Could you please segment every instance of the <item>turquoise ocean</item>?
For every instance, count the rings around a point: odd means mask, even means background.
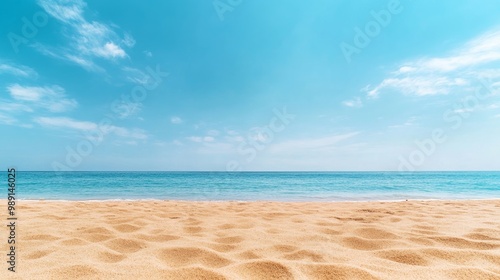
[[[389,172],[183,172],[30,172],[17,171],[16,180],[16,195],[18,199],[75,200],[131,200],[148,199],[210,201],[222,201],[226,200],[247,201],[267,200],[272,201],[360,201],[422,199],[483,199],[500,198],[500,172],[415,172],[409,173]],[[5,184],[7,184],[7,174],[3,171]]]

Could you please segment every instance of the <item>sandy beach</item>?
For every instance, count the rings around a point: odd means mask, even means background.
[[[7,256],[3,254],[0,279],[475,279],[500,279],[500,200],[462,201],[345,202],[330,203],[228,202],[132,201],[71,202],[35,201],[18,201],[16,232],[17,261],[15,274],[8,271]],[[7,227],[2,226],[2,253],[7,249]]]

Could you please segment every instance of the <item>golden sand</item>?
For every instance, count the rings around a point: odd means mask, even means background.
[[[354,202],[320,203],[237,202],[122,201],[90,202],[61,202],[19,201],[17,228],[17,262],[15,274],[7,271],[6,254],[1,262],[0,279],[320,279],[500,279],[500,200],[478,201],[465,201]],[[8,234],[5,225],[1,232],[4,241],[2,247],[6,253]]]

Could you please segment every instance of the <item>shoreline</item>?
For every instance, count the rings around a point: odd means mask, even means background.
[[[96,199],[83,200],[55,199],[17,199],[17,201],[26,202],[184,202],[203,203],[207,202],[214,203],[235,202],[240,203],[255,203],[259,202],[280,203],[347,203],[392,202],[414,202],[439,201],[443,202],[450,201],[496,201],[500,200],[500,197],[496,198],[455,198],[457,199],[449,198],[441,199],[437,198],[421,199],[413,199],[387,200],[344,200],[322,201],[313,200],[295,201],[267,200],[189,200],[167,199]],[[5,201],[5,199],[0,199],[0,201]]]

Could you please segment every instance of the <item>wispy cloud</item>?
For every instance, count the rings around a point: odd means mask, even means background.
[[[111,125],[105,126],[100,127],[97,123],[86,121],[75,120],[71,118],[63,117],[36,117],[33,121],[43,126],[58,129],[69,129],[78,131],[83,132],[87,132],[99,129],[105,134],[112,133],[116,135],[124,138],[128,138],[140,140],[144,140],[148,138],[148,136],[143,130],[139,129],[130,129]]]
[[[121,42],[126,46],[129,47],[133,47],[136,43],[135,39],[129,34],[127,33],[125,33],[124,37]]]
[[[371,98],[379,96],[381,93],[392,90],[400,93],[420,96],[442,94],[447,94],[455,90],[463,90],[480,78],[491,77],[493,73],[495,78],[500,78],[500,72],[493,70],[497,67],[500,60],[500,30],[495,30],[486,33],[466,43],[461,47],[453,51],[448,55],[440,57],[421,58],[401,64],[396,70],[390,73],[388,77],[374,87],[368,87],[364,89]]]
[[[438,57],[427,59],[420,61],[418,67],[436,71],[447,72],[458,70],[467,67],[476,66],[500,60],[500,30],[496,30],[481,35],[478,37],[468,42],[453,54],[446,57]]]
[[[368,97],[377,97],[381,91],[388,88],[392,88],[406,94],[414,94],[419,96],[441,94],[448,94],[452,90],[454,86],[463,86],[469,84],[466,80],[459,78],[451,79],[447,77],[440,77],[421,75],[421,76],[398,78],[390,78],[386,79],[376,87],[368,92]]]
[[[0,63],[0,74],[9,74],[28,78],[36,78],[38,75],[36,71],[29,67],[21,65],[2,63]]]
[[[120,104],[114,106],[114,110],[116,110],[117,117],[120,119],[125,119],[138,114],[142,109],[143,107],[142,103],[136,102],[130,102],[128,103],[124,102],[122,103],[118,103]]]
[[[1,99],[0,102],[1,106],[0,107],[0,111],[9,112],[33,112],[33,110],[31,107],[24,104],[17,103]]]
[[[32,126],[32,124],[23,123],[21,122],[16,118],[10,115],[6,114],[0,112],[0,124],[7,125],[12,125],[20,127],[29,128],[33,127]]]
[[[71,110],[77,106],[77,102],[73,99],[67,98],[64,89],[61,87],[56,85],[48,87],[38,87],[22,86],[18,84],[14,84],[7,87],[7,90],[12,98],[17,102],[21,102],[21,103],[13,106],[26,111],[26,106],[32,106],[45,108],[51,112],[63,112]]]
[[[150,75],[149,75],[138,69],[130,67],[123,67],[122,69],[124,72],[126,76],[127,80],[131,81],[131,82],[143,85],[149,84],[153,82],[153,80]]]
[[[119,36],[109,25],[97,21],[85,19],[84,12],[88,4],[81,0],[72,1],[56,0],[38,0],[39,5],[49,14],[66,26],[71,30],[66,36],[69,42],[68,45],[58,48],[54,52],[47,47],[39,43],[34,45],[36,49],[47,55],[48,55],[73,62],[88,70],[97,71],[102,69],[93,62],[93,58],[101,58],[111,60],[127,57],[127,54],[123,47],[131,47],[135,45],[135,41],[131,35],[125,33],[123,36]]]
[[[148,136],[144,130],[135,128],[133,129],[129,129],[121,127],[114,126],[110,126],[109,131],[119,136],[127,138],[131,138],[141,140],[145,140],[149,137]]]
[[[80,22],[84,20],[82,15],[84,10],[86,6],[86,2],[79,0],[71,1],[59,1],[43,0],[38,1],[40,6],[45,9],[45,11],[55,18],[65,23]]]
[[[193,142],[200,143],[207,143],[214,142],[215,140],[215,138],[211,136],[189,136],[191,137],[187,137],[187,139]]]
[[[342,102],[343,105],[348,107],[359,108],[363,106],[363,104],[360,98],[358,97],[356,97],[350,100],[347,100]]]
[[[57,85],[41,87],[24,86],[17,84],[8,85],[6,89],[10,96],[10,98],[4,98],[0,99],[0,124],[14,125],[21,127],[32,127],[30,116],[27,123],[21,121],[23,116],[36,114],[41,112],[60,113],[69,111],[73,109],[78,105],[75,100],[67,97],[63,88]]]
[[[14,117],[4,114],[0,113],[0,122],[1,124],[12,125],[16,123],[17,123],[17,119],[13,118]]]
[[[416,125],[417,123],[417,117],[411,117],[403,123],[402,124],[398,124],[389,126],[389,128],[402,128]]]
[[[90,71],[101,72],[105,71],[101,68],[102,67],[97,66],[92,60],[75,55],[69,54],[64,55],[63,57],[58,55],[56,55],[53,53],[49,53],[47,54],[56,58],[65,59],[77,64],[83,68]]]
[[[96,55],[105,58],[113,58],[117,57],[122,58],[126,55],[125,51],[118,46],[112,42],[109,42],[105,43],[104,47],[99,47],[92,50],[90,51],[92,52]]]
[[[170,120],[172,124],[181,124],[183,121],[180,117],[174,116],[173,115]]]
[[[86,131],[97,129],[98,125],[92,122],[74,120],[70,118],[62,117],[38,117],[33,120],[37,123],[44,126],[60,128],[65,128],[77,130]]]

